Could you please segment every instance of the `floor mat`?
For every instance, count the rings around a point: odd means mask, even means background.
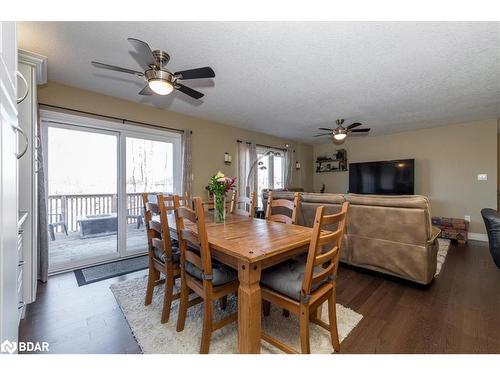
[[[134,272],[148,268],[148,255],[125,259],[116,261],[100,265],[93,266],[76,270],[74,272],[78,285],[82,286],[114,277]]]

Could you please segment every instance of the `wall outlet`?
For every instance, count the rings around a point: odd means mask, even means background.
[[[465,215],[464,217],[465,221],[470,222],[471,221],[471,217],[469,215]]]
[[[486,181],[487,179],[487,174],[478,174],[477,176],[477,180],[480,181]]]

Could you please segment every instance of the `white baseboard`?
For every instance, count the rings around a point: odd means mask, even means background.
[[[469,232],[468,235],[468,239],[473,240],[481,241],[486,242],[488,242],[488,239],[487,234],[485,234]]]

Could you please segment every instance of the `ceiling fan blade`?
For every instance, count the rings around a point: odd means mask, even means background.
[[[350,132],[357,133],[368,132],[372,129],[369,128],[365,128],[367,129],[358,129],[350,130]]]
[[[362,125],[362,124],[357,122],[355,123],[354,123],[348,126],[347,129],[349,130]]]
[[[147,83],[146,86],[138,93],[139,95],[150,96],[154,94],[154,93],[151,89]]]
[[[156,60],[149,45],[145,42],[135,38],[129,38],[127,39],[132,45],[137,53],[136,59],[141,65],[145,70],[149,69],[151,64],[156,64]]]
[[[333,134],[331,133],[324,133],[326,134],[322,134],[314,135],[314,137],[326,136],[330,136]]]
[[[207,78],[211,78],[215,77],[215,73],[212,68],[208,67],[201,67],[203,68],[199,68],[182,71],[176,72],[175,71],[174,75],[179,77],[179,79],[194,79]]]
[[[96,67],[115,71],[136,75],[140,77],[142,77],[144,74],[141,72],[129,69],[107,64],[94,61],[92,61],[91,64]]]
[[[320,130],[330,131],[333,132],[333,129],[327,128],[317,128]]]
[[[204,94],[193,89],[183,85],[179,83],[176,83],[175,86],[176,89],[189,96],[195,99],[199,99],[203,97],[205,95]]]

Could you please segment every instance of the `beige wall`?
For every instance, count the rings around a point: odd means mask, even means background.
[[[244,140],[260,144],[283,148],[286,142],[296,151],[295,156],[301,164],[301,170],[296,171],[294,167],[293,186],[302,186],[309,192],[312,188],[312,146],[260,133],[250,131],[168,111],[150,106],[120,99],[64,85],[54,82],[50,82],[38,89],[38,98],[40,103],[53,105],[131,120],[155,124],[180,129],[189,129],[193,130],[192,141],[192,150],[194,180],[193,193],[205,197],[205,188],[210,176],[219,170],[230,176],[236,176],[237,170],[237,139]],[[227,167],[224,163],[224,152],[228,152],[233,158],[233,164]]]
[[[497,165],[500,161],[497,157],[497,118],[492,120],[452,125],[441,127],[375,137],[353,138],[347,140],[343,146],[347,149],[348,162],[356,162],[412,158],[416,159],[415,180],[415,193],[428,196],[431,201],[433,215],[456,217],[463,218],[465,214],[471,216],[470,232],[486,233],[479,211],[485,207],[497,207],[496,193],[497,185]],[[326,192],[346,192],[348,188],[348,172],[314,174],[314,190],[318,192],[324,182],[326,186]],[[331,144],[314,146],[314,157],[332,154],[339,146]],[[488,181],[477,181],[477,173],[488,173]]]

